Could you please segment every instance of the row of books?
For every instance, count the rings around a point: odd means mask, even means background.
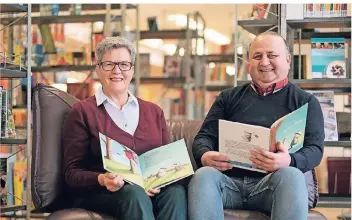
[[[185,101],[185,94],[182,90],[180,97],[181,98],[165,98],[161,100],[159,104],[162,109],[163,109],[165,118],[168,119],[176,119],[177,117],[181,117],[185,115],[186,108]]]
[[[303,14],[304,18],[323,17],[346,17],[347,15],[347,5],[349,4],[304,4],[304,9]]]

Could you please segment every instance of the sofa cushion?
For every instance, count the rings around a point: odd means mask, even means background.
[[[256,211],[236,210],[224,210],[224,212],[225,220],[270,220],[270,217],[267,215],[263,213]],[[313,210],[310,210],[308,214],[308,220],[327,220],[325,216],[318,212]]]
[[[57,211],[49,215],[46,219],[49,220],[117,220],[110,216],[93,212],[83,209],[62,209],[64,210]]]

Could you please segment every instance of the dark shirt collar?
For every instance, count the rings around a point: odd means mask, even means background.
[[[286,77],[286,78],[278,82],[274,83],[271,85],[266,89],[261,88],[260,86],[253,81],[251,82],[251,86],[258,95],[262,96],[266,96],[276,92],[280,90],[288,84],[288,77]]]

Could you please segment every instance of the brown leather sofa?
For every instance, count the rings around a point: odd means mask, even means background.
[[[72,208],[72,202],[65,193],[66,186],[64,180],[61,170],[62,159],[61,142],[61,128],[66,117],[73,104],[79,101],[72,96],[55,88],[38,83],[34,89],[33,94],[33,135],[32,158],[32,171],[31,186],[33,202],[38,212],[51,212],[47,219],[52,220],[85,220],[93,219],[97,220],[104,219],[114,219],[101,213],[96,213],[81,209]],[[185,138],[194,169],[198,169],[193,158],[191,148],[194,137],[201,125],[201,121],[168,121],[171,140],[176,140]],[[247,219],[259,220],[270,219],[270,217],[262,213],[258,212],[242,210],[224,210],[225,219],[232,220],[249,220]],[[317,184],[315,171],[305,173],[309,194],[309,207],[315,207],[318,197]],[[317,220],[326,219],[321,213],[314,211],[310,211],[308,219]]]

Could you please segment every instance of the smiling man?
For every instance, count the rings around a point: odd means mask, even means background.
[[[188,192],[189,218],[193,220],[218,219],[224,219],[223,209],[241,209],[256,210],[271,214],[271,219],[307,219],[308,211],[308,193],[303,173],[313,169],[320,163],[323,154],[324,126],[322,112],[318,100],[313,96],[288,81],[288,75],[290,67],[291,57],[286,41],[278,34],[274,32],[266,32],[257,36],[250,45],[248,57],[250,65],[249,71],[252,78],[251,83],[222,91],[212,106],[199,132],[195,138],[193,146],[193,153],[197,163],[201,168],[196,171],[190,183]],[[277,144],[278,153],[273,153],[266,151],[252,152],[251,161],[270,173],[266,174],[232,167],[227,157],[219,153],[218,126],[219,119],[261,126],[269,128],[276,120],[302,106],[309,102],[304,144],[303,148],[295,153],[290,154],[281,143]]]

